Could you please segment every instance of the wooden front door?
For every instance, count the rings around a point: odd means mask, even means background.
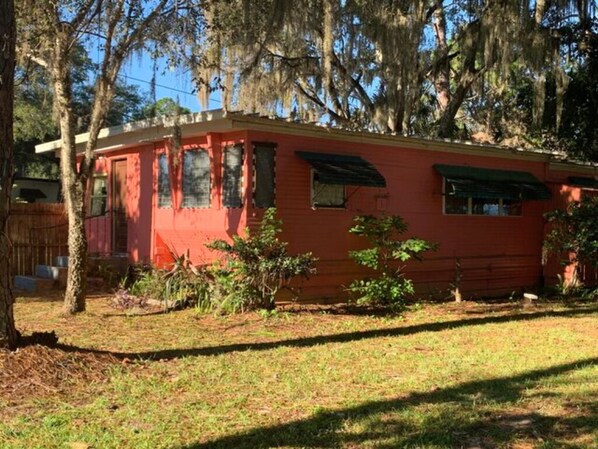
[[[127,253],[127,240],[128,232],[126,208],[126,190],[127,163],[126,159],[113,161],[112,166],[112,237],[112,249],[114,253]]]

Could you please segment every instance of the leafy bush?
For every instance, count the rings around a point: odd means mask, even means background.
[[[308,276],[315,272],[314,265],[315,259],[310,253],[293,256],[287,254],[287,243],[280,241],[277,236],[281,232],[282,221],[275,219],[275,209],[268,209],[265,214],[254,236],[248,229],[245,237],[234,236],[232,244],[222,240],[215,240],[205,246],[224,253],[224,259],[210,266],[199,268],[192,265],[188,255],[178,256],[173,253],[175,261],[171,269],[162,270],[149,266],[138,268],[129,279],[129,289],[121,289],[121,293],[141,298],[148,298],[160,300],[170,307],[177,305],[195,305],[201,313],[214,310],[227,313],[235,313],[256,308],[273,309],[276,293],[282,288],[288,288],[292,279],[298,276]]]
[[[361,250],[349,252],[350,257],[354,259],[357,264],[368,268],[376,272],[376,276],[352,282],[348,289],[358,304],[379,305],[389,305],[395,308],[400,309],[404,307],[406,296],[414,293],[413,284],[411,280],[405,278],[400,263],[412,259],[421,260],[421,255],[426,251],[435,249],[436,245],[415,237],[402,241],[399,237],[407,231],[407,225],[400,216],[386,216],[376,217],[372,215],[363,215],[354,218],[354,223],[349,232],[367,239],[372,247]]]
[[[277,235],[281,232],[282,222],[275,217],[276,209],[270,207],[265,213],[254,235],[249,229],[245,229],[245,237],[233,236],[232,244],[220,239],[207,244],[208,248],[222,252],[225,256],[224,260],[210,269],[214,284],[213,288],[214,300],[218,302],[218,307],[225,312],[235,312],[254,308],[274,309],[276,293],[283,288],[288,288],[292,279],[300,276],[307,277],[315,272],[314,264],[316,260],[311,253],[295,255],[289,255],[287,251],[287,243],[279,240]]]
[[[567,288],[580,286],[579,271],[580,265],[595,269],[598,268],[598,196],[588,197],[580,202],[573,202],[569,204],[567,210],[557,210],[546,214],[547,221],[552,224],[552,229],[546,238],[544,244],[547,251],[562,256],[564,265],[574,265],[573,278]]]
[[[210,283],[206,272],[193,266],[187,254],[180,256],[175,256],[175,260],[171,268],[167,270],[155,268],[151,266],[143,266],[134,270],[128,291],[129,294],[142,298],[153,299],[161,301],[170,308],[185,305],[195,305],[202,309],[210,310]]]

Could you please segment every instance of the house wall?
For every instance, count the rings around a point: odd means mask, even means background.
[[[108,179],[107,214],[104,216],[88,218],[86,223],[88,232],[89,253],[105,254],[113,252],[112,237],[112,213],[113,207],[112,188],[113,184],[112,173],[112,163],[119,160],[127,160],[126,189],[126,205],[125,210],[128,230],[127,245],[130,260],[134,262],[151,261],[151,238],[153,183],[152,173],[154,160],[154,144],[146,144],[135,148],[112,152],[102,155],[96,160],[94,172],[95,175],[106,175]]]
[[[173,255],[182,255],[188,252],[192,261],[197,264],[209,263],[217,256],[205,247],[205,243],[217,239],[229,239],[234,235],[240,234],[246,226],[246,208],[228,208],[222,206],[221,195],[222,151],[227,146],[245,142],[246,136],[244,132],[222,134],[214,133],[199,137],[183,140],[181,152],[199,147],[208,151],[212,168],[211,181],[211,196],[209,208],[181,208],[182,194],[181,186],[182,164],[182,154],[177,158],[179,162],[175,164],[171,155],[170,176],[173,195],[171,208],[161,208],[157,206],[156,181],[153,186],[153,240],[152,247],[153,261],[160,266],[170,263]],[[243,178],[244,205],[251,200],[247,196],[249,186],[247,176]],[[155,156],[168,151],[168,146],[165,142],[156,145]],[[249,159],[245,151],[243,170],[245,174],[250,171]],[[158,175],[157,157],[153,159],[153,176],[156,180]]]
[[[598,195],[598,190],[581,188],[577,186],[573,186],[568,183],[569,177],[581,175],[573,171],[555,170],[550,170],[547,180],[547,184],[551,190],[552,194],[552,199],[546,203],[546,212],[558,209],[566,209],[569,203],[576,201],[583,201],[587,195]],[[554,254],[545,254],[544,274],[546,285],[557,285],[562,279],[568,282],[572,280],[575,266],[566,262],[568,258],[574,256],[565,254],[558,255]],[[587,285],[595,285],[598,280],[598,274],[595,269],[581,266],[579,271],[580,277],[580,281]],[[545,222],[544,232],[546,236],[550,231],[550,224]]]
[[[516,292],[541,283],[544,273],[551,281],[562,268],[551,261],[546,267],[542,263],[542,244],[545,228],[543,214],[579,195],[579,191],[563,185],[568,174],[563,172],[557,176],[549,173],[547,162],[513,157],[498,157],[404,148],[258,131],[230,131],[183,139],[180,152],[199,147],[208,151],[212,167],[210,208],[183,208],[181,187],[182,153],[177,156],[167,142],[157,142],[128,150],[107,153],[97,164],[96,169],[110,175],[112,161],[127,158],[127,213],[129,229],[128,248],[132,261],[150,260],[160,266],[165,266],[177,255],[188,253],[194,264],[210,263],[220,256],[205,249],[205,243],[219,238],[228,239],[242,232],[244,228],[257,226],[264,210],[252,206],[252,142],[276,142],[276,205],[279,217],[284,221],[282,239],[288,241],[290,253],[311,252],[318,258],[317,273],[308,281],[298,283],[304,300],[336,300],[346,296],[345,286],[368,273],[348,258],[348,251],[365,247],[364,241],[348,232],[354,216],[361,214],[399,214],[409,225],[408,236],[416,236],[438,244],[438,251],[426,254],[424,262],[406,263],[407,276],[413,279],[419,295],[440,298],[449,297],[457,276],[461,278],[459,287],[466,297],[493,296]],[[528,171],[550,186],[554,197],[549,201],[523,201],[522,216],[503,217],[443,215],[442,177],[432,168],[434,164],[466,165],[496,169]],[[361,156],[375,166],[386,179],[387,188],[347,187],[348,202],[346,209],[311,209],[311,166],[294,154],[297,150]],[[222,153],[224,146],[244,143],[243,183],[243,208],[223,208],[221,197]],[[158,155],[165,152],[170,155],[170,180],[172,188],[172,207],[162,208],[157,206]],[[109,216],[90,220],[90,247],[107,252],[111,248]]]
[[[542,201],[524,201],[522,216],[504,217],[443,215],[442,177],[433,169],[433,164],[467,165],[497,169],[530,171],[540,180],[545,180],[545,164],[537,162],[388,147],[264,133],[250,132],[249,141],[272,141],[278,144],[276,160],[277,179],[276,206],[284,224],[283,238],[289,241],[289,249],[294,252],[312,251],[318,259],[318,273],[303,289],[306,297],[336,297],[345,295],[345,286],[364,273],[347,256],[348,251],[362,247],[365,242],[347,232],[355,215],[363,214],[399,214],[409,225],[408,236],[416,236],[438,244],[438,250],[425,256],[425,262],[409,263],[406,268],[409,277],[413,279],[419,294],[445,298],[455,278],[457,260],[461,265],[461,290],[470,295],[495,295],[519,291],[524,287],[538,284],[542,273],[541,256],[544,205]],[[344,210],[315,209],[310,208],[310,166],[294,154],[295,150],[358,155],[372,163],[387,180],[387,188],[347,187],[349,202]],[[248,214],[250,223],[259,218],[259,212],[249,207]]]

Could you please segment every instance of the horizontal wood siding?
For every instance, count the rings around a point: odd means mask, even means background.
[[[284,224],[281,238],[289,242],[289,252],[312,252],[317,258],[318,273],[306,281],[297,279],[296,286],[304,300],[330,301],[346,297],[346,288],[353,280],[368,275],[367,271],[356,266],[348,256],[348,251],[363,248],[366,242],[348,232],[354,216],[361,214],[399,214],[410,224],[407,236],[416,236],[438,244],[438,251],[427,254],[423,262],[410,262],[405,265],[407,276],[413,279],[419,294],[425,297],[448,298],[459,274],[461,291],[467,296],[495,296],[521,292],[542,282],[542,276],[546,269],[542,264],[542,246],[545,224],[543,214],[555,206],[562,207],[570,198],[570,192],[563,192],[563,179],[547,179],[547,163],[540,161],[477,155],[431,151],[278,134],[259,131],[234,131],[186,139],[181,150],[200,146],[209,152],[211,167],[210,208],[181,208],[181,166],[172,165],[173,204],[172,208],[158,208],[156,202],[157,155],[167,151],[166,144],[157,144],[151,157],[152,190],[152,260],[160,264],[171,261],[170,251],[180,255],[188,251],[193,263],[209,263],[220,256],[205,249],[205,243],[217,238],[228,239],[258,225],[264,210],[252,206],[253,142],[276,144],[276,184],[275,205]],[[550,201],[523,201],[522,216],[500,217],[443,215],[442,177],[433,168],[434,164],[464,165],[495,169],[526,171],[550,185],[556,197]],[[387,188],[347,187],[348,203],[345,209],[312,209],[310,202],[310,165],[295,155],[296,150],[360,156],[375,166],[386,179]],[[222,207],[222,151],[227,145],[243,144],[244,150],[242,190],[243,208]],[[149,176],[144,174],[140,180],[147,186]]]
[[[152,260],[160,266],[166,265],[172,261],[172,254],[179,255],[188,253],[192,261],[197,264],[205,264],[215,259],[217,255],[207,249],[204,244],[215,239],[230,239],[234,235],[241,234],[246,225],[246,207],[223,207],[222,202],[222,165],[223,150],[226,146],[243,145],[244,153],[242,186],[243,196],[242,200],[244,205],[251,201],[248,191],[251,184],[247,174],[250,169],[251,151],[245,143],[245,133],[237,133],[227,135],[213,134],[193,139],[184,139],[181,150],[183,152],[198,146],[207,151],[210,157],[211,175],[210,185],[211,190],[209,207],[200,208],[182,207],[181,177],[182,173],[180,162],[176,167],[171,154],[170,163],[172,168],[173,202],[172,207],[164,208],[158,207],[155,197],[152,205],[153,215],[153,239]],[[157,144],[155,150],[153,168],[154,180],[157,173],[157,155],[169,150],[164,144]]]
[[[455,281],[457,259],[461,264],[461,290],[467,295],[483,295],[492,296],[517,292],[539,283],[542,274],[541,255],[544,205],[541,201],[524,201],[522,217],[454,216],[444,215],[442,209],[442,179],[432,167],[436,163],[529,171],[540,179],[544,179],[543,163],[413,150],[309,138],[303,138],[265,133],[250,133],[250,140],[277,142],[277,192],[276,205],[284,224],[283,238],[289,241],[290,252],[313,252],[318,259],[318,274],[302,285],[303,299],[346,296],[346,287],[352,280],[367,275],[367,271],[359,268],[347,256],[349,251],[364,247],[366,242],[348,233],[353,217],[360,214],[399,214],[409,223],[408,236],[416,236],[439,244],[438,251],[428,254],[424,262],[406,263],[407,276],[413,279],[419,294],[437,298],[448,297]],[[346,210],[312,209],[310,205],[310,166],[294,154],[298,150],[361,156],[376,167],[386,179],[388,188],[347,187],[348,201]]]

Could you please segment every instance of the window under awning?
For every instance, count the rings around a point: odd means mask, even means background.
[[[511,199],[542,200],[551,198],[551,194],[548,188],[529,172],[491,169],[463,166],[435,164],[434,169],[446,179],[446,195],[467,198]]]
[[[386,187],[386,182],[384,178],[374,166],[359,156],[339,155],[332,154],[297,151],[296,155],[303,159],[311,165],[315,171],[317,176],[317,181],[323,184],[377,187]]]
[[[570,185],[578,187],[585,188],[598,189],[598,179],[589,177],[569,177],[568,181]]]

